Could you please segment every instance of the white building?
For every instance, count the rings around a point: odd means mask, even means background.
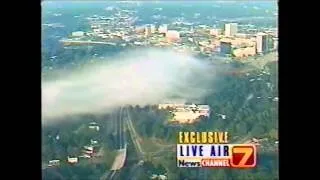
[[[162,175],[152,174],[152,177],[151,175],[150,179],[155,180],[167,180],[168,179],[166,175]]]
[[[67,161],[72,164],[78,163],[78,158],[76,157],[72,158],[68,156],[68,157]]]
[[[86,154],[82,154],[84,155],[79,156],[79,158],[91,158],[91,156]]]
[[[95,145],[99,143],[98,142],[97,140],[92,140],[91,138],[90,143],[91,141],[91,145]]]
[[[50,167],[55,166],[59,166],[60,164],[60,160],[50,160],[48,166]]]
[[[97,25],[91,25],[91,28],[94,29],[99,28],[99,26]]]
[[[88,36],[93,36],[95,34],[93,32],[89,32],[85,34]]]
[[[145,28],[145,36],[147,36],[151,35],[151,26],[149,25],[148,24]]]
[[[180,33],[177,31],[173,30],[169,30],[168,32],[167,30],[166,37],[168,40],[176,40],[180,39]]]
[[[171,112],[173,116],[173,118],[169,121],[175,122],[182,123],[193,123],[197,121],[202,116],[210,117],[210,109],[209,105],[204,105],[188,104],[184,104],[180,103],[182,104],[159,104],[158,108],[161,109],[171,108],[170,114]]]
[[[209,116],[210,114],[210,109],[209,105],[198,105],[197,107],[200,114],[205,116]]]
[[[229,36],[230,37],[235,35],[235,33],[236,35],[238,30],[237,25],[237,23],[228,23],[230,24],[225,24],[225,36]]]
[[[93,146],[84,146],[84,148],[85,150],[91,152],[89,153],[93,153]]]
[[[244,33],[236,33],[235,36],[239,38],[247,38],[250,36],[248,34]]]
[[[158,176],[159,180],[167,180],[167,176],[163,175],[160,175]]]
[[[165,23],[164,25],[160,25],[158,30],[160,34],[161,33],[167,33],[168,29],[167,31],[167,26]]]
[[[151,175],[153,176],[149,177],[153,180],[157,179],[158,177],[158,175],[154,174]]]
[[[278,38],[273,38],[273,48],[274,50],[278,50]]]
[[[183,108],[184,104],[182,103],[177,104],[171,103],[173,104],[170,103],[166,103],[168,104],[160,104],[158,105],[158,109],[174,108],[181,107],[182,106]]]
[[[93,153],[94,153],[94,149],[93,146],[84,146],[83,154],[84,152],[83,156],[88,156],[92,157]]]
[[[268,41],[267,36],[267,34],[263,33],[257,33],[256,38],[256,47],[257,53],[264,53],[268,51],[268,44],[267,39]]]
[[[98,28],[99,29],[93,29],[94,34],[98,34],[103,33],[102,29]]]
[[[88,127],[90,128],[88,129],[96,129],[94,130],[99,131],[100,127],[96,124],[98,123],[92,122],[91,122]]]
[[[219,29],[211,29],[210,31],[210,35],[217,36],[221,34],[221,30]]]
[[[252,56],[256,55],[256,47],[247,47],[243,48],[240,48],[233,50],[233,54],[235,57],[240,58],[245,57]]]
[[[75,31],[77,32],[72,32],[72,36],[75,37],[80,37],[84,36],[84,32],[80,31]]]
[[[210,106],[208,105],[200,105],[196,106],[198,107],[200,111],[205,110],[206,111],[210,111]]]
[[[217,114],[217,116],[220,116],[223,120],[226,119],[226,115],[222,114]]]
[[[102,34],[101,37],[105,39],[109,37],[107,34]]]
[[[151,33],[155,33],[156,29],[155,25],[151,24],[153,25],[150,25],[150,27]]]

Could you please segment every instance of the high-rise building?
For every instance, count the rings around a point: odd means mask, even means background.
[[[160,25],[158,30],[160,34],[161,33],[165,33],[163,34],[167,33],[168,29],[167,31],[167,26],[165,23],[164,25]]]
[[[237,23],[228,23],[230,24],[225,24],[225,36],[229,36],[230,37],[235,35],[235,33],[236,35],[238,30],[237,25]]]
[[[145,27],[139,26],[140,27],[136,27],[135,30],[136,33],[144,33],[145,31]]]
[[[148,36],[151,34],[151,26],[149,25],[148,24],[145,28],[145,35]]]
[[[256,43],[257,53],[264,53],[268,51],[268,35],[264,33],[257,33],[256,38]]]
[[[278,38],[274,38],[273,41],[273,48],[274,50],[278,50]]]
[[[224,41],[220,42],[220,55],[226,56],[225,55],[231,54],[232,47],[231,46],[231,42],[222,42]]]
[[[150,25],[151,33],[155,33],[156,29],[155,25],[151,24],[153,25]]]

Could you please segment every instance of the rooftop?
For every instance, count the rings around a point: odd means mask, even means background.
[[[268,35],[266,33],[260,32],[255,35],[260,36]]]

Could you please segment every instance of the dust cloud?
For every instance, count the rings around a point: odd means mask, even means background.
[[[147,49],[149,50],[131,51],[104,61],[98,62],[93,65],[87,65],[80,70],[75,70],[61,76],[50,78],[50,80],[42,80],[42,123],[52,122],[59,118],[66,116],[90,113],[103,113],[111,111],[119,106],[128,105],[138,105],[142,106],[150,104],[156,104],[172,98],[189,100],[192,99],[201,99],[208,93],[212,91],[212,84],[216,77],[214,67],[209,65],[209,62],[197,59],[190,55],[173,52],[169,50]]]

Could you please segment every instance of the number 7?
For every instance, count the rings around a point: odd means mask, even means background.
[[[256,150],[254,145],[237,145],[232,148],[232,154],[231,163],[232,167],[244,168],[248,168],[255,167],[256,165]]]

